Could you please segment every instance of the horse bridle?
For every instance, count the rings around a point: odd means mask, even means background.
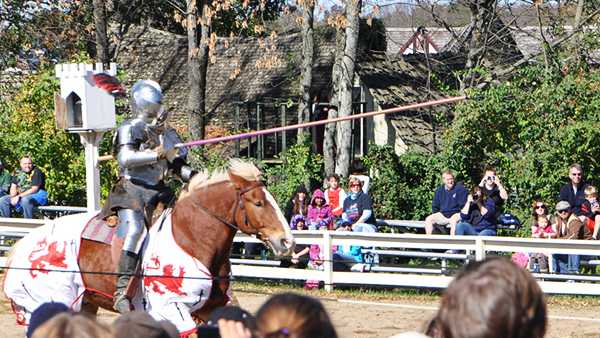
[[[255,189],[264,187],[264,184],[261,182],[255,182],[247,187],[243,189],[238,189],[237,194],[236,201],[232,215],[233,223],[218,215],[214,213],[200,204],[196,203],[197,206],[210,216],[218,220],[236,231],[241,231],[239,227],[236,223],[236,216],[238,209],[244,210],[244,225],[247,225],[248,221],[248,217],[244,206],[243,199],[243,195]],[[257,232],[254,234],[258,234],[258,230]]]

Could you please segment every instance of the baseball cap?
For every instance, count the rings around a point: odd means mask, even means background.
[[[565,201],[559,201],[556,205],[556,211],[563,211],[568,210],[570,209],[570,205],[569,202]]]

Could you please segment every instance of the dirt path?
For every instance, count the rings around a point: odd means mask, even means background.
[[[419,330],[434,313],[437,305],[436,301],[373,301],[365,301],[348,298],[339,299],[324,299],[323,302],[336,326],[340,337],[362,337],[366,338],[387,337],[406,331]],[[550,324],[546,338],[581,338],[600,337],[600,300],[567,307],[563,305],[549,304]],[[24,329],[16,325],[8,303],[3,298],[0,304],[0,338],[24,337]],[[241,306],[254,313],[269,296],[268,294],[238,291],[236,295]],[[116,318],[115,314],[101,311],[100,320],[106,323],[110,323]]]

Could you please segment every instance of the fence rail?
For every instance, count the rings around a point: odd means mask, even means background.
[[[445,288],[453,277],[441,274],[441,269],[432,268],[428,273],[423,269],[391,268],[387,270],[375,267],[371,272],[345,272],[333,271],[332,247],[342,245],[354,245],[386,251],[386,254],[392,254],[394,250],[403,250],[397,256],[406,256],[409,251],[424,253],[428,250],[464,250],[468,254],[464,257],[471,257],[480,261],[490,254],[521,252],[540,252],[548,254],[570,254],[600,256],[600,241],[517,238],[506,237],[458,236],[405,234],[334,232],[309,231],[293,231],[298,244],[317,244],[322,246],[324,254],[323,270],[307,270],[278,267],[276,261],[268,261],[241,259],[232,259],[232,272],[234,277],[243,277],[284,280],[305,280],[310,279],[324,281],[326,291],[331,291],[335,285],[364,285],[421,288]],[[580,275],[534,274],[543,291],[547,293],[586,295],[600,295],[600,277],[591,275]],[[29,220],[0,218],[0,251],[6,250],[5,240],[22,237],[36,227],[44,224],[44,220]],[[245,242],[260,243],[258,239],[239,233],[235,237],[234,242]],[[432,253],[431,257],[440,257],[439,253]],[[4,265],[4,257],[0,257],[0,265]]]

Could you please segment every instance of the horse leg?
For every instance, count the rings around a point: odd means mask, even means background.
[[[227,305],[229,301],[228,291],[230,284],[230,273],[231,269],[229,259],[226,260],[219,270],[218,277],[217,279],[213,281],[213,284],[209,298],[201,308],[193,312],[192,316],[196,322],[201,323],[206,321],[213,310],[220,307]]]

